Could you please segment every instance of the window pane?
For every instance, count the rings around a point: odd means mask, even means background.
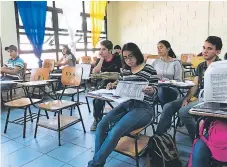
[[[22,26],[23,26],[23,25],[20,14],[19,13],[18,11],[19,21],[19,25]]]
[[[53,7],[53,1],[47,1],[47,6],[49,7]]]
[[[42,53],[41,58],[41,60],[45,61],[43,60],[47,59],[54,59],[56,61],[57,60],[56,55],[56,53],[54,52],[52,53]]]
[[[20,50],[33,50],[33,48],[28,39],[26,35],[22,35],[21,33],[20,38]],[[55,49],[54,36],[45,36],[44,39],[43,50],[51,49]]]
[[[37,57],[33,54],[20,54],[20,57],[23,59],[26,64],[27,62],[27,68],[31,69],[32,68],[38,68],[38,61]]]
[[[60,1],[55,1],[55,7],[57,8],[64,9],[62,8],[70,6],[74,8],[75,10],[74,9],[75,12],[78,11],[82,12],[83,10],[82,5],[82,1],[76,1],[78,0],[72,1],[68,1],[58,0]]]
[[[48,11],[47,10],[46,17],[46,23],[45,27],[52,28],[53,28],[53,23],[52,16],[52,12]]]
[[[91,18],[87,18],[87,30],[90,31],[91,31],[92,27],[91,24],[92,26],[92,22]],[[102,24],[102,32],[105,32],[105,23],[103,19]]]
[[[67,29],[68,27],[67,28],[67,23],[65,17],[64,18],[63,14],[59,13],[58,16],[58,21],[60,30],[61,29]]]

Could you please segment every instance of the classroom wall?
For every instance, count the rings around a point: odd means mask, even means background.
[[[183,53],[197,53],[201,52],[204,41],[209,35],[216,35],[221,37],[223,41],[223,49],[220,57],[223,57],[227,50],[227,2],[207,2],[203,1],[199,2],[193,1],[189,2],[185,1],[180,2],[169,1],[167,2],[163,1],[155,2],[149,1],[145,2],[139,1],[117,1],[119,2],[111,1],[108,5],[108,38],[121,45],[125,44],[127,42],[135,42],[141,49],[143,53],[157,54],[156,44],[163,39],[167,40],[171,43],[173,51],[179,56]]]
[[[0,28],[0,35],[2,40],[3,52],[3,58],[4,64],[9,58],[8,54],[4,49],[5,47],[10,45],[12,44],[16,46],[18,46],[17,42],[17,38],[16,25],[15,16],[14,1],[0,1],[0,23],[1,21]]]

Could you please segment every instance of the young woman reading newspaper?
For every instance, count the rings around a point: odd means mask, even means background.
[[[154,116],[154,111],[152,107],[153,100],[157,93],[157,88],[151,85],[158,81],[156,77],[156,72],[154,68],[150,65],[145,65],[143,55],[137,45],[133,43],[128,43],[123,46],[122,53],[124,63],[124,67],[121,79],[125,78],[126,75],[127,80],[137,81],[144,80],[149,81],[149,85],[142,90],[145,94],[143,101],[135,100],[129,100],[120,104],[109,112],[99,123],[96,130],[95,149],[95,154],[92,160],[88,163],[88,167],[103,167],[105,163],[107,158],[111,153],[114,149],[121,137],[128,134],[132,131],[142,127],[146,125],[151,121]],[[116,82],[114,83],[109,83],[107,86],[108,90],[116,86]]]

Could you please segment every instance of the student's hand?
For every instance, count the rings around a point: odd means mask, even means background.
[[[153,94],[155,91],[153,87],[152,86],[149,86],[145,87],[142,91],[146,94]]]
[[[186,99],[185,98],[182,104],[182,108],[183,107],[188,105],[188,100]]]
[[[109,90],[114,88],[115,84],[113,83],[108,83],[106,87],[106,89],[108,89]]]

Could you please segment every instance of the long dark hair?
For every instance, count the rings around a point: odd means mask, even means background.
[[[144,61],[144,57],[141,51],[138,46],[134,43],[128,43],[124,45],[122,49],[122,54],[123,56],[123,52],[126,51],[130,51],[132,54],[136,59],[137,60],[136,63],[138,65],[142,64]],[[122,64],[124,69],[130,69],[130,67],[126,64],[124,59],[122,55],[121,58],[122,56]]]
[[[158,42],[162,44],[168,49],[169,49],[168,53],[168,57],[169,56],[173,58],[176,58],[176,56],[174,52],[171,47],[170,43],[169,42],[165,40],[162,40]]]
[[[68,45],[63,45],[63,48],[67,49],[66,50],[66,54],[69,55],[71,54],[72,56],[73,66],[75,66],[76,62],[76,58],[73,53],[72,54],[70,47],[69,49]]]

